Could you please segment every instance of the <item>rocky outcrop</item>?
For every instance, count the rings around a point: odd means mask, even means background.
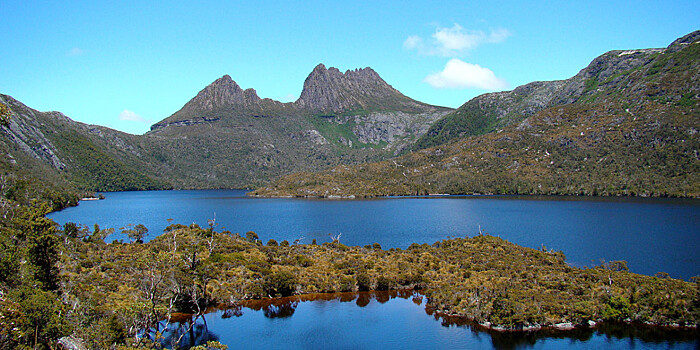
[[[446,115],[443,119],[436,121],[422,137],[413,145],[413,149],[421,149],[446,143],[454,139],[466,136],[484,134],[495,131],[531,116],[551,105],[557,94],[566,83],[562,81],[547,81],[545,82],[535,82],[520,86],[511,91],[484,94],[476,97],[461,106],[456,110]]]
[[[344,73],[333,67],[327,68],[322,64],[318,64],[305,81],[301,95],[295,103],[299,108],[316,113],[339,113],[358,110],[369,111],[386,111],[423,112],[434,111],[438,108],[410,99],[388,84],[370,67],[360,69],[348,70]]]
[[[623,78],[622,73],[629,71],[647,64],[658,54],[664,52],[666,49],[616,50],[608,52],[596,58],[585,68],[573,77],[564,81],[565,83],[558,90],[555,97],[550,101],[549,106],[573,103],[586,96],[595,93],[598,89],[602,89],[606,85],[612,85],[617,83]]]
[[[171,116],[151,126],[151,131],[156,131],[169,126],[186,126],[218,120],[223,117],[232,116],[240,116],[263,117],[291,115],[296,114],[296,106],[291,103],[283,103],[267,98],[260,98],[255,90],[250,88],[244,90],[227,74],[207,86],[179,110]]]
[[[682,37],[677,39],[668,46],[666,50],[667,53],[673,53],[683,49],[689,45],[700,41],[700,30],[688,34]]]
[[[202,90],[191,100],[183,108],[187,108],[211,111],[216,108],[235,106],[244,109],[249,109],[256,106],[261,100],[258,96],[255,90],[251,88],[244,90],[228,75],[224,76],[216,80]]]
[[[199,119],[184,120],[180,120],[171,122],[163,122],[155,124],[151,126],[151,131],[158,130],[170,126],[174,126],[178,127],[185,126],[191,126],[193,125],[218,121],[221,118],[215,117],[210,118],[206,117],[203,117]]]
[[[10,96],[4,95],[0,95],[0,101],[8,106],[13,112],[8,125],[0,127],[8,139],[24,152],[32,156],[33,158],[42,160],[54,168],[62,170],[66,167],[65,163],[56,155],[56,149],[53,144],[40,129],[40,123],[37,119],[36,111],[31,110]],[[57,112],[50,112],[56,119],[69,119],[64,115]]]
[[[386,98],[399,93],[386,83],[375,71],[370,68],[351,70],[342,73],[336,68],[332,67],[328,69],[322,64],[318,64],[305,80],[302,92],[299,98],[295,103],[302,108],[318,112],[325,112],[338,113],[354,109],[362,109],[369,105],[366,97],[370,96],[374,99]]]
[[[74,336],[68,336],[58,339],[57,343],[60,349],[65,350],[86,350],[88,349],[84,344],[83,340],[78,338]]]
[[[403,149],[425,133],[433,122],[444,116],[445,112],[438,112],[413,114],[402,112],[376,112],[368,114],[348,117],[335,117],[346,122],[352,121],[354,125],[352,128],[353,133],[358,137],[359,142],[369,144],[378,144],[385,142],[395,148],[401,150]]]

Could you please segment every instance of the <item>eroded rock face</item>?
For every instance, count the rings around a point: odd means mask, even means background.
[[[205,110],[210,110],[227,106],[240,106],[244,108],[249,108],[255,105],[261,100],[254,89],[249,89],[243,90],[229,75],[225,75],[203,89],[191,100],[184,106]]]
[[[425,133],[429,127],[431,123],[443,116],[445,114],[437,112],[432,113],[412,114],[400,112],[378,112],[365,115],[361,115],[354,118],[355,125],[352,130],[357,135],[360,142],[376,144],[383,142],[391,144],[406,137],[415,136],[419,136]]]
[[[370,103],[369,99],[387,98],[400,93],[387,84],[375,71],[370,68],[351,70],[342,73],[336,68],[332,67],[328,69],[322,64],[318,64],[304,82],[304,86],[300,97],[295,103],[302,108],[317,111],[338,113],[348,110],[367,107]]]
[[[214,122],[219,120],[221,118],[215,118],[217,117],[211,118],[203,117],[198,119],[193,119],[179,120],[171,122],[163,122],[155,124],[151,126],[151,131],[158,130],[170,126],[177,126],[175,127],[184,126],[190,126],[210,122]]]
[[[404,95],[387,83],[370,67],[360,69],[348,70],[344,73],[333,67],[327,68],[322,64],[318,64],[305,81],[303,89],[299,98],[295,103],[299,108],[318,113],[339,113],[356,110],[373,111],[427,112],[436,110],[437,108],[411,99]]]
[[[35,158],[43,160],[54,168],[59,169],[63,169],[67,166],[56,154],[56,148],[40,129],[40,124],[33,110],[29,109],[18,101],[8,96],[0,97],[0,102],[9,106],[14,112],[20,114],[10,118],[9,126],[2,126],[2,130],[10,140],[16,144],[21,150]],[[58,117],[68,119],[64,115],[54,112]]]
[[[640,67],[650,62],[653,58],[655,54],[662,53],[666,50],[659,47],[659,49],[619,50],[610,51],[596,58],[585,68],[572,78],[565,80],[565,84],[559,88],[550,105],[555,105],[573,103],[584,96],[588,93],[593,93],[604,85],[609,85],[618,83],[614,76],[627,71]],[[618,79],[622,79],[621,75]]]
[[[283,103],[267,98],[260,98],[255,90],[251,88],[243,90],[229,75],[224,75],[204,88],[178,111],[171,116],[151,126],[151,131],[159,130],[169,126],[189,126],[202,123],[216,121],[223,117],[235,115],[240,116],[263,117],[291,115],[296,114],[296,106],[292,103]]]

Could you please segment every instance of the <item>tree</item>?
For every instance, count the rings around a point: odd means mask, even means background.
[[[359,292],[360,291],[369,291],[371,288],[371,282],[370,277],[367,272],[363,271],[357,273],[356,278]]]
[[[79,230],[78,226],[73,222],[68,222],[64,224],[64,226],[63,230],[65,235],[72,238],[78,238],[78,234]]]
[[[60,301],[59,297],[55,292],[26,287],[16,291],[13,299],[20,300],[19,304],[22,312],[26,318],[24,326],[25,344],[34,344],[34,348],[48,349],[52,348],[51,345],[57,338],[64,336],[70,333],[70,327],[65,323],[65,319],[60,316],[65,313],[65,307]]]
[[[246,240],[251,241],[249,242],[255,243],[258,241],[259,237],[256,233],[252,231],[248,231],[246,234]]]
[[[56,264],[59,259],[58,248],[59,241],[57,236],[52,231],[40,231],[33,234],[29,239],[29,259],[36,268],[35,273],[35,278],[42,283],[44,290],[59,290],[59,272]]]
[[[143,239],[148,232],[148,230],[143,224],[139,224],[135,226],[136,227],[126,229],[122,231],[122,233],[127,234],[132,243],[134,242],[139,243],[143,243]],[[132,225],[127,226],[128,227]]]
[[[28,259],[34,266],[34,277],[41,283],[44,290],[59,290],[59,271],[56,265],[59,259],[58,246],[60,243],[55,222],[45,217],[45,214],[51,211],[47,204],[27,208],[22,221],[23,230],[27,236],[28,255]]]

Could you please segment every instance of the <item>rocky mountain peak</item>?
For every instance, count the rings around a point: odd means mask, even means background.
[[[305,80],[300,98],[295,103],[283,103],[267,98],[261,99],[254,88],[243,90],[229,75],[225,75],[208,85],[178,111],[169,117],[151,126],[153,131],[172,125],[190,125],[218,120],[222,118],[246,116],[252,117],[261,116],[284,116],[323,113],[331,115],[352,111],[375,112],[432,113],[444,113],[452,109],[433,106],[413,100],[405,96],[385,82],[376,72],[369,67],[342,72],[336,68],[318,64]]]
[[[186,104],[184,108],[192,107],[201,110],[212,110],[216,108],[235,106],[248,106],[255,103],[260,100],[255,90],[253,89],[242,90],[238,84],[228,75],[224,75],[207,86],[202,90],[191,100]]]
[[[360,69],[348,70],[344,73],[334,67],[327,68],[322,64],[318,64],[305,80],[302,92],[299,98],[295,103],[300,107],[317,112],[331,112],[335,113],[357,109],[370,109],[379,107],[386,102],[392,103],[396,100],[410,100],[388,84],[370,67]],[[391,101],[380,101],[385,98]]]

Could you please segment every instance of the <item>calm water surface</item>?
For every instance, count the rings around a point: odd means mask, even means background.
[[[384,248],[406,248],[412,243],[432,243],[450,237],[474,236],[480,229],[526,247],[539,248],[543,245],[550,249],[564,251],[569,263],[576,266],[590,266],[599,264],[601,260],[626,260],[632,272],[652,275],[661,271],[669,273],[672,277],[687,279],[700,273],[700,200],[609,198],[590,199],[551,197],[484,197],[388,198],[361,200],[285,199],[248,198],[242,190],[197,190],[193,191],[155,191],[106,193],[103,201],[84,201],[78,206],[54,213],[49,216],[61,224],[71,221],[92,227],[96,222],[102,228],[119,228],[129,224],[144,224],[150,229],[149,238],[160,234],[171,218],[173,223],[207,225],[207,220],[215,218],[219,229],[242,233],[254,230],[264,242],[272,238],[278,241],[301,239],[301,243],[310,243],[314,238],[320,243],[330,241],[329,234],[342,234],[341,242],[347,245],[365,245],[377,242]],[[107,239],[127,239],[123,234],[114,234]]]
[[[180,344],[193,345],[205,343],[209,340],[217,340],[236,349],[491,349],[628,349],[694,349],[699,345],[695,334],[689,333],[657,334],[627,326],[621,327],[611,326],[595,330],[587,329],[568,332],[510,333],[487,332],[470,325],[457,325],[441,319],[425,308],[425,299],[411,291],[389,292],[340,293],[276,299],[271,302],[255,301],[237,310],[220,310],[206,314],[197,320],[189,333],[192,318],[182,317],[171,324],[163,342],[168,348],[171,341],[182,338]]]
[[[329,234],[342,234],[340,242],[351,245],[381,244],[383,248],[405,248],[412,243],[431,243],[453,236],[474,236],[480,229],[520,245],[535,248],[545,247],[564,251],[569,263],[578,266],[598,264],[600,260],[626,260],[632,272],[651,274],[662,271],[684,279],[700,274],[700,201],[665,199],[591,199],[544,197],[483,197],[387,198],[364,200],[273,199],[247,198],[242,190],[198,190],[105,193],[107,200],[81,202],[79,206],[51,214],[51,218],[62,224],[71,221],[92,227],[96,222],[102,228],[119,228],[129,224],[142,223],[150,229],[149,237],[156,237],[168,224],[168,218],[174,223],[207,225],[209,219],[216,218],[217,229],[242,233],[256,231],[264,243],[270,239],[321,243],[330,241]],[[296,349],[375,349],[413,348],[438,349],[524,348],[541,349],[577,348],[584,349],[694,349],[699,347],[697,331],[690,336],[638,330],[629,326],[566,333],[506,334],[485,332],[469,325],[454,325],[427,314],[423,300],[407,294],[397,298],[378,293],[374,294],[329,295],[313,301],[280,301],[270,305],[256,305],[232,311],[217,311],[197,320],[192,332],[183,335],[187,345],[190,337],[196,345],[209,339],[217,339],[233,348]],[[173,324],[167,338],[179,337],[187,322]],[[121,234],[114,234],[108,240],[126,238]]]

